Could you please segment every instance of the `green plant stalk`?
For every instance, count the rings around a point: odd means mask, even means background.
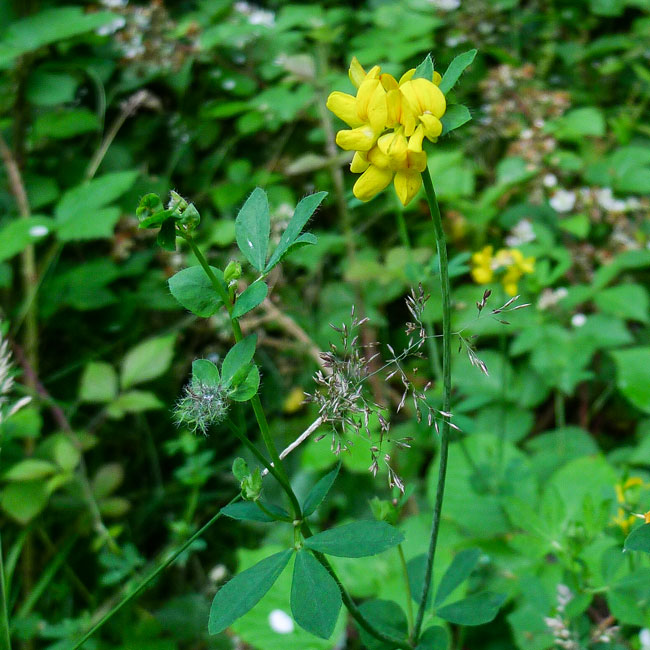
[[[4,575],[4,565],[3,558],[1,536],[0,538],[0,650],[11,650],[11,643],[9,629],[9,622]]]
[[[412,595],[408,573],[408,570],[406,560],[403,549],[402,544],[399,544],[397,548],[399,556],[403,575],[407,600],[407,607],[408,629],[410,634],[414,626],[414,619],[412,601]]]
[[[195,533],[181,546],[175,551],[161,564],[144,579],[136,589],[124,598],[114,607],[101,618],[70,650],[77,650],[96,632],[127,604],[138,595],[185,551],[217,521],[222,515],[220,510],[203,526]],[[225,505],[229,505],[239,500],[242,495],[238,495]]]
[[[422,174],[423,181],[434,229],[438,250],[443,312],[443,360],[442,364],[443,376],[443,411],[449,413],[451,398],[451,324],[450,289],[446,240],[441,219],[440,211],[432,181],[427,168]],[[432,524],[422,593],[420,597],[417,616],[411,639],[417,641],[420,635],[430,589],[435,555],[440,524],[446,477],[449,440],[449,420],[445,415],[441,428],[439,468]]]
[[[294,511],[294,517],[296,521],[302,520],[302,512],[296,496],[292,488],[276,447],[271,437],[268,425],[259,396],[255,395],[251,402],[264,443],[272,460],[272,466],[250,441],[243,434],[240,439],[256,456],[267,468],[278,481],[291,501]],[[359,610],[327,559],[320,554],[315,554],[317,558],[328,571],[335,581],[340,590],[343,602],[353,618],[370,634],[376,638],[385,642],[399,645],[404,643],[404,639],[397,639],[378,630],[368,622]],[[215,276],[205,258],[189,233],[182,233],[215,289],[222,299],[230,316],[232,312],[233,304],[227,291]],[[240,341],[243,337],[238,321],[231,318],[230,320],[235,340]],[[313,534],[304,520],[301,525],[303,536],[308,537]],[[234,424],[231,429],[235,429]]]

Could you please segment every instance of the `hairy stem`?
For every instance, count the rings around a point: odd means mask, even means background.
[[[451,398],[451,325],[450,290],[446,241],[441,219],[440,211],[435,192],[429,172],[425,170],[422,174],[425,190],[431,214],[438,250],[443,312],[443,361],[442,365],[443,385],[443,412],[449,413]],[[433,518],[426,564],[423,589],[419,601],[417,617],[411,638],[416,641],[419,639],[431,585],[433,567],[440,524],[445,485],[448,455],[449,437],[449,418],[444,415],[441,430],[439,469],[434,507]]]

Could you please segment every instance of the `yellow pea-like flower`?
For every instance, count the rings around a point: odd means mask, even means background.
[[[441,77],[435,71],[431,79],[414,78],[415,68],[408,70],[398,80],[390,74],[381,72],[380,66],[375,66],[367,72],[355,57],[350,64],[349,77],[356,90],[356,95],[336,91],[330,94],[326,106],[351,128],[337,132],[336,142],[343,150],[356,151],[349,169],[361,175],[353,187],[354,195],[362,201],[370,200],[393,182],[399,200],[407,206],[422,186],[421,174],[426,168],[426,154],[422,148],[424,137],[435,142],[442,132],[441,118],[446,111],[446,99],[438,87]]]

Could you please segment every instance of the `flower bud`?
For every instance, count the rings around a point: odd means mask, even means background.
[[[240,263],[236,261],[231,260],[226,267],[224,271],[224,278],[225,282],[229,285],[233,282],[237,281],[241,277],[242,273],[242,268]]]

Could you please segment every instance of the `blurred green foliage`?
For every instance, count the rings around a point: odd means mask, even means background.
[[[13,345],[17,376],[16,395],[32,395],[31,403],[1,423],[0,517],[12,638],[19,648],[69,649],[92,622],[240,489],[229,473],[233,455],[249,456],[224,428],[205,438],[173,425],[171,411],[196,357],[221,362],[230,347],[226,323],[205,305],[207,320],[190,315],[170,295],[166,279],[198,262],[179,241],[175,251],[155,247],[156,232],[139,228],[135,210],[142,196],[176,189],[201,211],[200,244],[217,268],[244,259],[236,249],[235,214],[256,186],[265,188],[270,202],[270,241],[276,245],[301,197],[323,189],[330,194],[308,225],[318,243],[298,250],[269,276],[273,294],[255,314],[242,314],[243,328],[258,333],[264,402],[278,446],[289,444],[317,416],[314,405],[301,405],[301,390],[311,392],[316,354],[338,338],[328,324],[348,323],[351,305],[371,320],[362,338],[405,346],[403,298],[419,282],[432,294],[425,313],[429,335],[441,332],[435,245],[422,195],[403,210],[390,190],[364,205],[352,197],[347,154],[333,146],[338,123],[323,106],[330,90],[352,90],[345,72],[352,57],[398,75],[432,52],[436,69],[444,69],[456,55],[476,46],[480,53],[450,95],[470,108],[473,121],[438,141],[428,159],[450,243],[454,327],[461,350],[454,358],[454,439],[434,582],[464,549],[481,549],[476,567],[451,602],[482,588],[508,595],[500,616],[478,632],[450,630],[451,647],[542,650],[566,641],[565,648],[648,648],[650,621],[650,564],[642,549],[621,553],[625,536],[650,508],[650,14],[646,0],[425,0],[257,4],[224,0],[68,3],[34,0],[0,4],[0,133],[7,144],[0,170],[0,290],[3,334]],[[278,551],[290,543],[281,532],[224,518],[182,556],[138,602],[125,607],[85,649],[255,648],[260,650],[357,649],[363,643],[341,613],[331,642],[312,637],[289,622],[290,576],[286,571],[258,606],[232,626],[234,634],[207,635],[209,603],[219,583],[270,554],[257,549],[262,539]],[[392,438],[413,437],[412,448],[390,451],[411,495],[392,516],[406,537],[403,553],[414,568],[425,546],[436,471],[437,436],[425,422],[417,425],[408,413],[394,420]],[[370,515],[370,504],[387,519],[395,496],[367,471],[370,457],[362,439],[342,459],[342,468],[328,500],[312,517],[317,525]],[[520,279],[518,291],[531,307],[490,318],[489,311],[507,301],[499,276],[483,287],[472,281],[472,255],[487,246],[514,248],[535,259],[534,271]],[[334,564],[355,598],[405,599],[398,557],[392,551],[359,561],[336,557]],[[300,496],[337,461],[326,440],[306,443],[289,457]],[[427,359],[409,363],[423,384],[438,377],[436,338],[430,338]],[[398,379],[372,386],[378,396],[400,399]],[[243,429],[254,427],[248,411],[235,404],[232,417]],[[487,365],[489,377],[472,366],[468,350]],[[475,317],[485,289],[492,289],[488,308]],[[439,388],[434,384],[429,399],[439,405]],[[28,202],[20,202],[21,178]]]

